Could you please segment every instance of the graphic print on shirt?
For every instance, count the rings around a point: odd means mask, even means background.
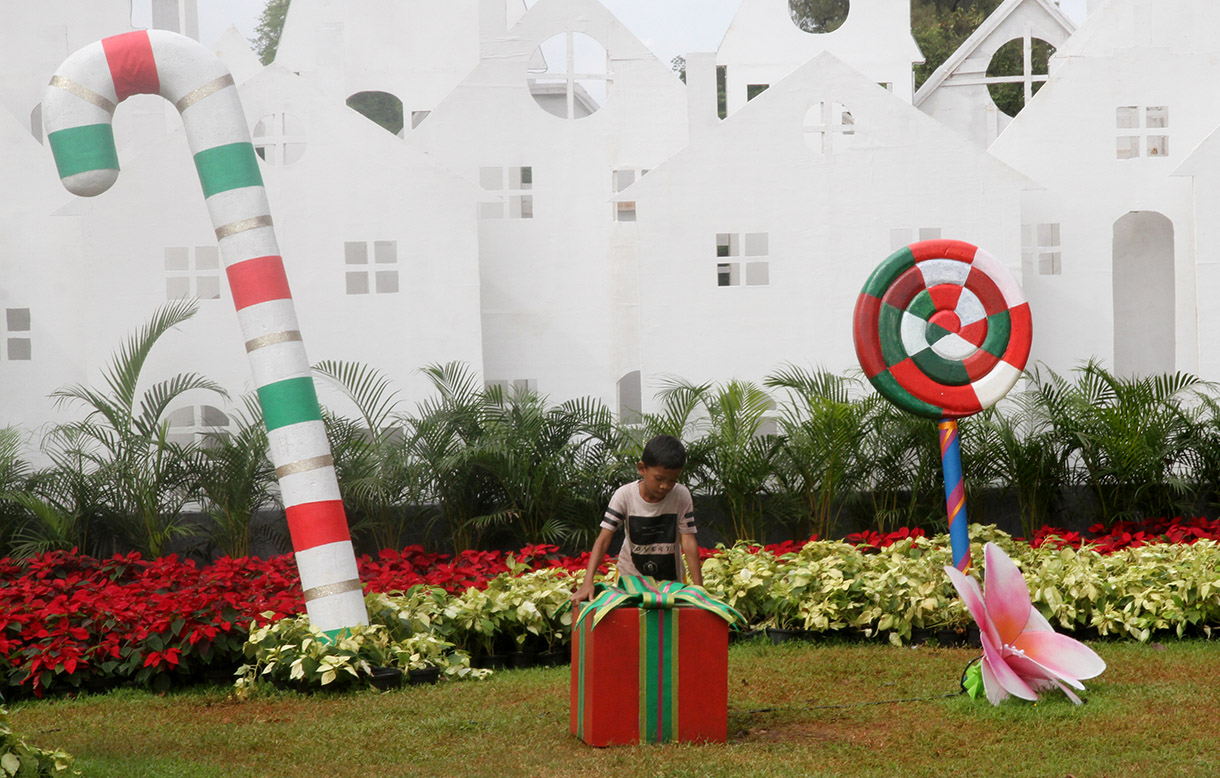
[[[632,562],[640,574],[663,580],[679,580],[676,557],[677,513],[667,513],[654,516],[644,516],[628,515],[627,520],[627,534],[632,544],[631,553]]]

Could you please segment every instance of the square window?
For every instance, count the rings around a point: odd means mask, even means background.
[[[746,265],[746,285],[769,285],[769,262],[748,262]]]
[[[511,188],[532,189],[532,167],[527,166],[516,169],[519,173],[519,186],[515,186]]]
[[[197,278],[197,283],[196,296],[200,299],[220,299],[220,291],[219,276],[211,275],[202,275]]]
[[[396,241],[375,241],[373,245],[374,247],[374,262],[381,264],[397,263],[397,248]]]
[[[769,233],[746,233],[744,237],[745,251],[745,255],[755,257],[768,255]]]
[[[189,276],[181,276],[179,277],[171,277],[166,279],[166,287],[167,299],[183,299],[191,296],[191,280]]]
[[[176,409],[168,414],[167,419],[169,427],[187,427],[194,426],[195,422],[195,413],[193,407],[188,406]]]
[[[919,228],[919,241],[934,240],[940,240],[942,232],[940,228]]]
[[[1167,106],[1149,106],[1146,110],[1146,122],[1145,126],[1148,128],[1164,128],[1168,127],[1168,110]]]
[[[1061,254],[1058,252],[1048,252],[1040,255],[1039,260],[1039,274],[1044,275],[1057,275],[1061,274]]]
[[[752,100],[766,90],[769,86],[769,84],[749,84],[747,87],[747,101]]]
[[[630,169],[625,170],[616,170],[613,174],[613,191],[617,193],[622,191],[635,182],[635,171]]]
[[[615,212],[617,221],[624,222],[632,222],[636,221],[636,206],[635,202],[620,202],[615,204],[616,208]]]
[[[912,238],[914,233],[913,229],[899,228],[890,230],[890,236],[891,250],[896,251],[912,243]]]
[[[375,275],[376,293],[397,293],[399,290],[399,276],[398,271],[394,270],[388,271],[377,271]]]
[[[717,282],[718,286],[735,286],[740,284],[740,265],[737,263],[721,263],[717,265]]]
[[[345,250],[345,263],[349,265],[363,265],[368,263],[367,244],[362,242],[345,242],[344,246]]]
[[[346,272],[346,293],[350,295],[357,294],[369,294],[369,283],[368,274],[364,272]]]
[[[170,271],[186,271],[190,269],[189,262],[189,250],[184,247],[174,247],[172,248],[166,248],[164,254],[164,260],[165,270]]]
[[[717,257],[740,256],[739,238],[737,234],[717,234]]]
[[[8,353],[8,359],[18,361],[27,361],[31,360],[31,339],[27,338],[9,338],[7,341]]]
[[[1048,224],[1037,224],[1037,245],[1041,247],[1057,247],[1061,244],[1059,235],[1060,227],[1058,223],[1052,223]]]
[[[1168,155],[1168,137],[1163,135],[1149,135],[1147,138],[1147,157],[1162,157]]]
[[[218,247],[214,246],[204,246],[196,248],[195,252],[196,266],[196,270],[215,270],[220,268]]]
[[[509,203],[510,209],[510,218],[514,218],[529,219],[533,218],[533,200],[532,195],[526,195],[522,196],[512,196]]]
[[[1118,159],[1130,159],[1139,157],[1140,139],[1138,136],[1118,136],[1116,150]]]
[[[499,190],[503,189],[503,172],[501,168],[497,167],[480,167],[480,185],[487,190]]]
[[[1138,106],[1121,106],[1116,109],[1116,128],[1121,129],[1133,129],[1139,127],[1139,110]]]
[[[31,323],[30,308],[11,308],[6,310],[6,327],[9,332],[29,331]]]

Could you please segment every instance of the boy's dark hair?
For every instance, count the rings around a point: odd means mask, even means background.
[[[682,442],[673,436],[661,434],[656,436],[647,442],[644,448],[641,460],[646,467],[657,466],[668,469],[680,469],[684,467],[686,460],[686,453]]]

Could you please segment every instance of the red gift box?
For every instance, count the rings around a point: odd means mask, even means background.
[[[716,613],[694,607],[655,609],[620,607],[607,614],[595,628],[590,616],[574,631],[572,640],[571,733],[593,746],[625,745],[646,742],[725,742],[727,738],[727,667],[728,623]]]

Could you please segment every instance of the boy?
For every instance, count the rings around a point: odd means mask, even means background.
[[[571,598],[573,606],[594,597],[594,578],[618,527],[624,527],[624,540],[616,563],[620,575],[644,575],[663,580],[683,581],[682,566],[684,557],[690,583],[702,586],[701,568],[693,514],[693,504],[689,489],[678,483],[686,458],[685,448],[678,439],[668,435],[659,435],[647,442],[637,468],[641,479],[618,488],[610,500],[582,582]]]

